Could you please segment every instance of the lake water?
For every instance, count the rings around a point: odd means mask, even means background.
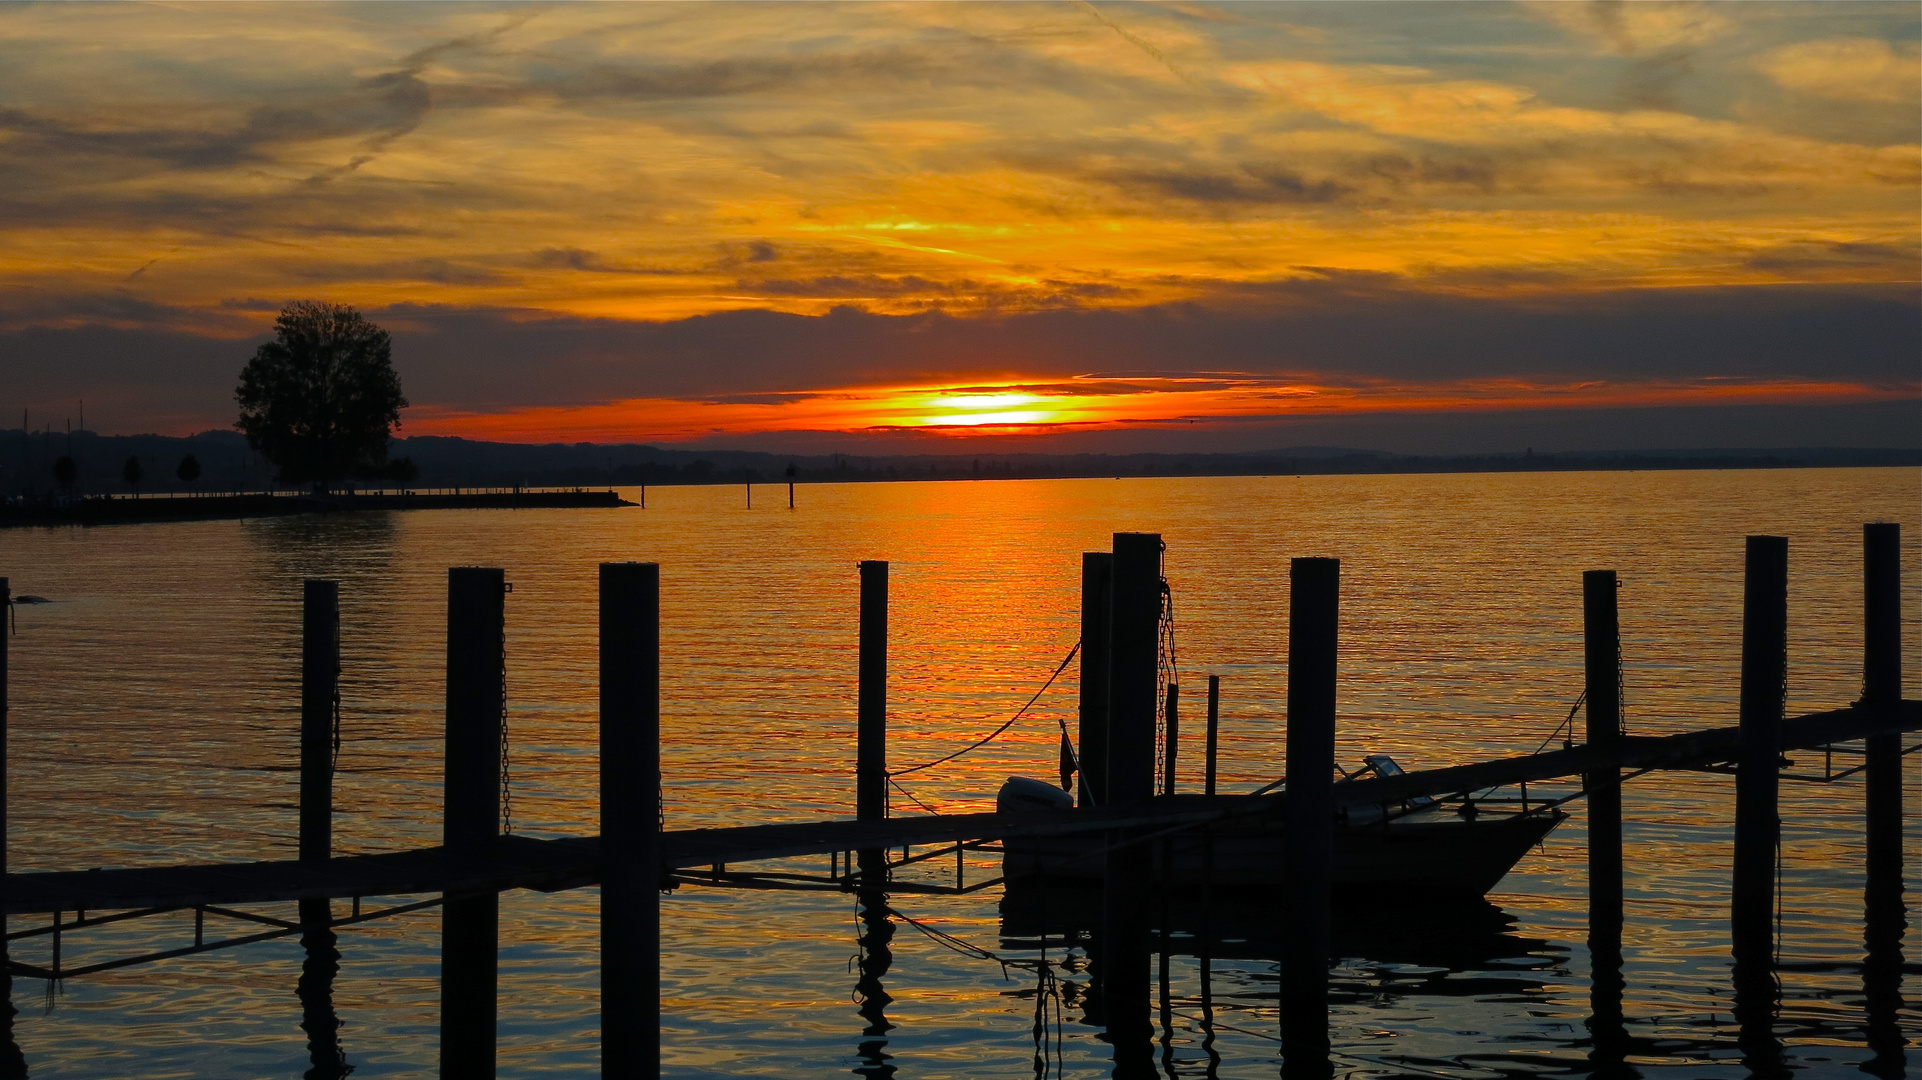
[[[1116,530],[1163,533],[1186,703],[1221,676],[1223,790],[1250,791],[1282,772],[1288,558],[1307,554],[1343,559],[1339,758],[1386,751],[1416,769],[1535,750],[1581,691],[1581,570],[1619,570],[1628,730],[1644,735],[1735,723],[1744,534],[1790,537],[1790,715],[1842,706],[1860,692],[1861,523],[1898,520],[1904,536],[1907,697],[1920,697],[1922,473],[1884,470],[1197,478],[802,486],[791,512],[779,488],[693,487],[649,490],[646,511],[439,511],[0,532],[0,575],[55,604],[18,608],[12,663],[10,838],[15,871],[293,856],[300,579],[340,580],[345,662],[336,849],[362,853],[438,843],[446,567],[506,567],[513,828],[531,837],[596,833],[595,564],[636,558],[662,564],[665,812],[669,828],[851,815],[858,560],[892,561],[891,764],[933,759],[992,729],[1034,693],[1077,640],[1080,551],[1105,549]],[[952,947],[932,930],[1015,959],[1034,960],[1033,942],[1002,942],[999,887],[964,896],[899,895],[882,1035],[859,1009],[854,896],[684,887],[662,901],[665,1072],[674,1076],[1032,1077],[1040,1046],[1048,1075],[1106,1076],[1113,1050],[1077,1009],[1087,972],[1070,950],[1059,1017],[1036,1038],[1037,977]],[[1466,926],[1417,897],[1343,939],[1332,1022],[1337,1075],[1477,1077],[1583,1074],[1589,1070],[1583,815],[1577,813],[1510,874]],[[34,1077],[295,1077],[309,1068],[296,991],[303,951],[290,938],[46,984],[15,979],[16,1035]],[[1727,921],[1733,777],[1685,772],[1646,777],[1626,787],[1625,1004],[1635,1069],[1647,1076],[1748,1076],[1730,1021]],[[1853,1075],[1864,1061],[1861,784],[1858,776],[1835,784],[1783,784],[1781,1035],[1787,1065],[1810,1076]],[[501,1076],[597,1072],[597,891],[502,896],[498,1057]],[[356,1077],[432,1075],[438,1048],[439,912],[428,910],[342,930],[334,1003]],[[1274,1077],[1278,1058],[1275,966],[1252,911],[1249,946],[1210,961],[1213,1036],[1204,1047],[1197,960],[1175,948],[1156,1050],[1174,1076]],[[1007,775],[1053,776],[1060,719],[1073,720],[1072,668],[1004,738],[903,784],[939,811],[985,809]],[[191,915],[82,930],[62,942],[68,966],[191,942]],[[48,938],[16,942],[15,959],[46,964]],[[995,876],[995,856],[982,852],[966,868],[975,881]],[[952,862],[913,871],[929,881],[952,880]],[[1909,891],[1922,864],[1909,831]],[[1905,805],[1922,805],[1911,761]],[[1902,996],[1922,997],[1912,962]]]

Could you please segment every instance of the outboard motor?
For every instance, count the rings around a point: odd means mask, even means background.
[[[1068,810],[1073,808],[1073,796],[1068,792],[1045,782],[1023,777],[1010,777],[999,790],[996,799],[996,812],[1031,812],[1043,810]]]

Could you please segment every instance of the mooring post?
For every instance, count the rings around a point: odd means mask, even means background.
[[[1078,722],[1080,775],[1077,805],[1085,807],[1105,804],[1107,800],[1113,556],[1111,552],[1083,552],[1081,568],[1081,599]]]
[[[1589,948],[1591,964],[1591,1012],[1592,1058],[1604,1072],[1620,1063],[1627,1050],[1621,1007],[1622,996],[1623,858],[1620,769],[1611,765],[1583,774],[1589,806],[1588,825]],[[1596,751],[1613,752],[1619,748],[1622,728],[1618,598],[1620,585],[1614,570],[1596,570],[1583,573],[1586,743]]]
[[[1113,538],[1109,644],[1108,736],[1105,803],[1115,805],[1143,804],[1154,796],[1158,628],[1161,610],[1161,538],[1158,534],[1116,533]],[[1153,1025],[1150,1016],[1149,941],[1153,875],[1142,873],[1143,861],[1155,857],[1148,843],[1135,841],[1130,830],[1105,833],[1100,979],[1107,1034],[1115,1049],[1113,1077],[1121,1078],[1154,1076]]]
[[[1772,1043],[1773,977],[1773,925],[1776,863],[1779,841],[1778,780],[1786,675],[1787,538],[1774,536],[1749,536],[1746,547],[1731,925],[1738,1021],[1750,1057],[1767,1057],[1766,1045]]]
[[[859,564],[860,589],[857,710],[856,816],[858,820],[881,820],[887,816],[886,735],[889,563],[885,561],[864,561]]]
[[[1204,792],[1208,796],[1216,795],[1219,710],[1219,675],[1210,674],[1208,678],[1208,696],[1205,750]]]
[[[1865,1070],[1875,1075],[1900,1076],[1907,1041],[1901,1029],[1903,954],[1902,940],[1906,929],[1903,874],[1902,736],[1897,732],[1872,735],[1866,740],[1866,849],[1864,994],[1867,1005],[1867,1045],[1877,1056]],[[1864,662],[1862,708],[1876,709],[1900,702],[1902,692],[1900,530],[1897,523],[1872,523],[1864,525]]]
[[[0,576],[0,902],[4,902],[7,861],[7,821],[8,765],[7,761],[9,638],[12,632],[10,578]],[[17,1011],[11,1001],[12,980],[5,935],[7,924],[4,907],[0,907],[0,1080],[24,1080],[28,1074],[24,1059],[14,1039],[13,1021]]]
[[[1107,791],[1109,803],[1127,804],[1147,801],[1154,793],[1158,629],[1161,613],[1161,538],[1159,534],[1117,533],[1114,537],[1110,649],[1109,729]]]
[[[1282,952],[1282,1019],[1284,1074],[1291,1078],[1329,1075],[1327,1025],[1327,965],[1330,948],[1334,750],[1336,708],[1339,580],[1340,561],[1332,558],[1299,558],[1292,560],[1288,659],[1286,761],[1287,816],[1284,843],[1284,906],[1287,929]]]
[[[481,859],[500,832],[504,686],[504,571],[497,568],[460,567],[449,570],[444,801],[444,845],[455,855]],[[443,905],[441,1074],[486,1079],[494,1077],[498,935],[498,895],[490,894],[448,898]]]
[[[1179,730],[1179,684],[1171,682],[1165,688],[1163,795],[1172,795],[1176,792]]]
[[[9,699],[8,695],[9,639],[12,632],[12,617],[13,613],[9,578],[0,577],[0,900],[4,900],[5,876],[8,870],[7,847],[7,744]],[[4,908],[0,906],[0,979],[10,979],[5,962],[6,941]]]
[[[599,569],[600,784],[603,871],[601,926],[602,997],[601,1018],[603,1075],[612,1079],[660,1075],[659,918],[661,799],[659,677],[659,565],[654,563],[602,563]]]
[[[303,585],[303,626],[301,704],[299,818],[298,850],[301,861],[327,860],[331,856],[333,757],[338,678],[340,670],[338,587],[333,580],[307,579]]]

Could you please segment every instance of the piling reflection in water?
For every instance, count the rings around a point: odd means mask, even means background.
[[[1100,923],[1091,950],[1094,959],[1093,976],[1100,989],[1100,1022],[1113,1049],[1115,1080],[1155,1076],[1154,1031],[1150,1016],[1150,951],[1152,886],[1150,877],[1139,872],[1141,857],[1139,846],[1122,846],[1114,836],[1107,857],[1107,877],[1099,899]]]
[[[0,942],[0,992],[5,998],[0,999],[0,1080],[24,1080],[28,1075],[27,1067],[22,1053],[14,1038],[14,1019],[18,1012],[12,1001],[13,980],[7,968],[4,944]]]
[[[304,960],[296,991],[302,1010],[301,1027],[306,1034],[311,1067],[303,1074],[306,1080],[338,1080],[352,1072],[341,1044],[340,1031],[343,1025],[334,1008],[332,993],[340,958],[335,935],[329,925],[329,906],[326,900],[303,900],[300,905]]]
[[[441,977],[441,1075],[486,1080],[495,1076],[496,1000],[498,945],[498,895],[449,899],[443,906],[443,931]]]
[[[885,851],[862,851],[859,856],[862,886],[857,892],[860,926],[857,963],[858,977],[855,989],[859,1004],[858,1013],[866,1023],[862,1031],[863,1040],[856,1048],[860,1065],[853,1070],[855,1074],[875,1080],[891,1077],[898,1071],[886,1049],[886,1034],[895,1026],[887,1019],[885,1009],[893,1000],[882,984],[893,959],[891,945],[895,929],[885,888],[888,878]]]
[[[1876,1056],[1862,1067],[1864,1072],[1885,1080],[1898,1080],[1906,1075],[1906,1039],[1900,1023],[1905,1002],[1902,993],[1906,915],[1900,874],[1871,877],[1865,912],[1865,958],[1863,964],[1863,988],[1866,1012],[1866,1045]]]

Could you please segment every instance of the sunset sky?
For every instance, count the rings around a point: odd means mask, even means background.
[[[1897,424],[1921,395],[1918,6],[1908,3],[1175,4],[4,5],[0,18],[0,407],[55,426],[85,399],[90,428],[179,434],[232,424],[234,378],[281,304],[300,297],[350,302],[390,329],[409,398],[402,432],[540,441],[905,441],[962,452],[981,437],[1045,448],[1069,433],[1209,432],[1221,445],[1284,444],[1295,417],[1671,407],[1877,408]]]

